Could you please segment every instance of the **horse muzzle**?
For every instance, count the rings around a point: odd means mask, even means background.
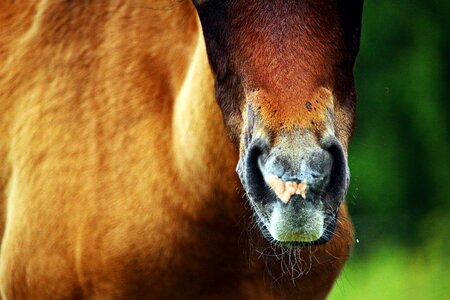
[[[238,163],[237,171],[249,198],[251,204],[258,217],[261,230],[269,241],[288,245],[301,246],[324,243],[331,239],[333,235],[338,216],[337,212],[345,196],[349,181],[349,174],[346,155],[342,146],[334,135],[328,134],[319,140],[314,134],[303,130],[294,130],[287,132],[283,132],[271,139],[261,136],[256,136],[249,142]]]

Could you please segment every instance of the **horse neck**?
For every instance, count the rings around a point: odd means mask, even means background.
[[[45,73],[49,61],[69,61],[59,75],[53,69],[51,74],[62,93],[71,88],[79,89],[79,86],[66,86],[68,73],[72,82],[82,83],[84,97],[74,99],[70,97],[56,98],[59,105],[72,105],[70,112],[83,114],[85,109],[106,136],[116,136],[118,123],[125,128],[132,117],[136,120],[145,119],[152,131],[147,133],[139,131],[140,139],[144,136],[149,147],[160,147],[150,151],[154,156],[152,164],[156,173],[158,168],[168,167],[163,174],[178,175],[177,187],[171,190],[184,195],[171,197],[175,205],[200,218],[212,218],[220,212],[222,220],[225,214],[234,215],[241,210],[236,189],[239,185],[234,169],[237,161],[237,154],[225,133],[221,113],[215,101],[213,80],[208,61],[200,25],[191,1],[181,1],[167,8],[167,0],[150,1],[144,6],[135,5],[125,0],[113,1],[106,6],[95,2],[71,3],[60,1],[34,0],[17,8],[25,20],[32,19],[17,28],[18,17],[8,21],[10,27],[25,32],[17,37],[29,56],[31,65],[27,68]],[[15,77],[20,77],[24,86],[30,76],[46,78],[41,74],[15,76],[13,71],[10,83],[19,84]],[[31,42],[37,42],[39,51],[29,51]],[[165,176],[166,185],[171,187],[174,177]],[[0,13],[1,24],[10,15]],[[10,42],[0,46],[0,50],[14,44]],[[9,102],[0,103],[0,110],[7,106]],[[4,70],[16,70],[12,65]],[[22,56],[20,49],[13,49]],[[6,84],[12,89],[14,84]],[[106,149],[110,145],[104,142]],[[45,103],[53,103],[47,99]]]
[[[175,101],[173,117],[173,145],[175,161],[182,182],[191,192],[197,204],[205,208],[210,213],[210,217],[214,219],[216,214],[220,214],[222,219],[227,214],[232,218],[237,217],[242,208],[240,203],[238,179],[235,172],[238,155],[236,150],[230,141],[225,131],[221,112],[215,100],[213,79],[207,57],[203,36],[200,25],[198,25],[196,47],[192,54],[191,62],[182,86]]]

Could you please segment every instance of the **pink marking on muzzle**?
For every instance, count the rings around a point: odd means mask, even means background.
[[[306,199],[306,194],[307,184],[306,180],[297,184],[296,182],[289,181],[285,182],[276,175],[269,175],[264,178],[266,183],[271,187],[277,196],[283,203],[287,204],[290,200],[292,196],[296,194],[301,196],[304,199]]]

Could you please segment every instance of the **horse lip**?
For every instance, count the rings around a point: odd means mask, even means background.
[[[330,219],[324,224],[324,228],[322,236],[318,239],[314,241],[308,242],[288,242],[278,241],[275,243],[279,246],[289,248],[304,248],[314,246],[318,246],[326,243],[332,239],[334,235],[338,221],[339,216],[337,209],[336,212],[330,216],[329,215]],[[274,238],[271,236],[267,236],[268,231],[266,225],[267,224],[261,224],[265,227],[265,230],[262,230],[266,239],[270,242]]]
[[[327,209],[323,211],[324,216],[323,233],[317,240],[304,242],[300,241],[279,241],[274,239],[269,230],[270,223],[274,208],[274,205],[280,205],[287,208],[296,205],[295,201],[301,201],[304,203],[309,200],[299,199],[300,195],[293,195],[294,198],[286,204],[282,203],[281,200],[277,199],[275,195],[272,195],[270,200],[266,199],[262,201],[258,201],[253,193],[249,192],[248,195],[249,201],[252,207],[253,212],[259,220],[257,223],[263,235],[268,242],[273,243],[282,247],[295,247],[299,248],[320,245],[326,243],[333,238],[338,218],[338,214],[339,206],[331,210]],[[308,197],[312,197],[311,193]],[[303,207],[299,209],[305,208]]]

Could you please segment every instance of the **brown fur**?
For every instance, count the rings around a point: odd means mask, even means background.
[[[269,247],[260,237],[253,237],[254,247],[247,242],[244,220],[249,218],[239,181],[234,171],[239,154],[226,135],[220,110],[214,100],[213,81],[201,31],[194,8],[189,1],[172,2],[152,1],[137,4],[132,1],[58,1],[54,0],[12,1],[1,0],[0,5],[0,170],[0,200],[6,205],[0,263],[0,285],[3,299],[59,299],[63,298],[152,299],[220,299],[325,298],[350,252],[352,229],[345,206],[341,207],[339,224],[334,239],[327,244],[303,250],[301,257],[310,271],[292,281],[289,274],[274,282],[285,271],[280,260],[258,256],[256,250]],[[348,140],[352,121],[342,115],[336,129]],[[305,107],[292,104],[294,114]],[[311,89],[303,99],[315,99]],[[286,93],[282,99],[294,99]],[[271,55],[261,50],[258,55]]]
[[[239,41],[234,42],[241,44],[238,64],[242,64],[249,84],[265,91],[265,97],[257,98],[253,105],[263,109],[271,108],[271,111],[263,111],[262,116],[265,124],[271,128],[279,130],[280,124],[287,128],[298,126],[302,128],[310,128],[310,122],[321,118],[325,106],[329,106],[330,96],[319,89],[323,87],[334,90],[334,71],[336,62],[341,60],[342,38],[339,31],[334,28],[337,16],[332,13],[333,8],[329,1],[283,1],[273,1],[264,9],[257,9],[258,4],[256,0],[253,9],[247,9],[247,15],[243,16],[233,24],[241,35],[236,35]],[[311,112],[305,108],[308,100],[314,108]],[[236,7],[237,11],[245,8]]]

